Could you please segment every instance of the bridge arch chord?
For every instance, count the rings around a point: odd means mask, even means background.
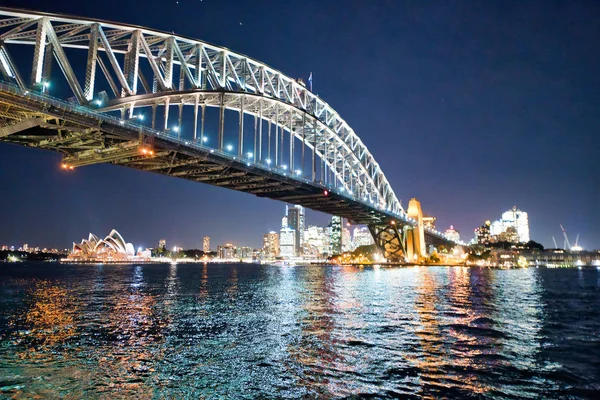
[[[102,83],[111,94],[107,108],[97,110],[104,113],[119,107],[131,109],[141,106],[157,105],[156,99],[161,98],[187,105],[201,96],[208,106],[216,106],[210,92],[224,93],[228,100],[227,108],[274,122],[279,122],[272,114],[252,108],[252,104],[283,107],[291,122],[282,128],[304,142],[312,150],[312,143],[322,143],[324,148],[315,150],[344,190],[364,197],[376,207],[396,215],[405,216],[404,211],[382,170],[360,138],[332,107],[298,81],[256,60],[222,47],[198,40],[137,26],[51,14],[0,8],[0,72],[4,78],[21,87],[43,90],[50,77],[53,55],[60,67],[75,102],[86,107],[93,107]],[[14,45],[32,45],[33,51],[29,73],[31,78],[29,83],[9,52],[9,47]],[[73,49],[85,51],[85,75],[78,73]],[[245,99],[252,99],[248,105],[240,106]]]

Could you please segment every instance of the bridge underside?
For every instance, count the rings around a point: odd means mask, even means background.
[[[118,119],[113,122],[94,118],[86,114],[38,101],[32,97],[24,97],[8,92],[0,91],[0,141],[60,152],[63,156],[63,168],[70,169],[92,164],[109,163],[186,179],[253,194],[257,196],[300,205],[318,211],[343,217],[357,224],[382,224],[389,220],[390,216],[382,211],[368,207],[364,204],[332,193],[325,195],[324,188],[312,182],[305,182],[278,174],[251,164],[204,149],[185,145],[170,138],[144,135],[142,131],[136,132],[127,126],[120,126]]]

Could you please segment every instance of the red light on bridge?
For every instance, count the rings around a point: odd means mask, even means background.
[[[323,193],[326,197],[327,196],[329,195],[329,192],[326,190],[324,190]]]

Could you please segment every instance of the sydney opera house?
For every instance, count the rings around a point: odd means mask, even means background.
[[[119,233],[119,232],[113,229],[108,236],[102,239],[95,235],[90,233],[87,240],[83,239],[80,244],[74,243],[72,253],[68,256],[67,261],[110,262],[124,262],[144,259],[144,254],[136,255],[134,247],[131,243],[127,243]]]

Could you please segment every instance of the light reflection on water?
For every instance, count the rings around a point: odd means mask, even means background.
[[[316,267],[278,267],[247,265],[214,265],[75,266],[38,264],[3,265],[0,272],[0,397],[120,398],[134,396],[142,398],[339,397],[372,395],[378,397],[458,397],[513,398],[566,397],[593,398],[600,395],[600,270],[500,270],[458,267],[420,268]]]

